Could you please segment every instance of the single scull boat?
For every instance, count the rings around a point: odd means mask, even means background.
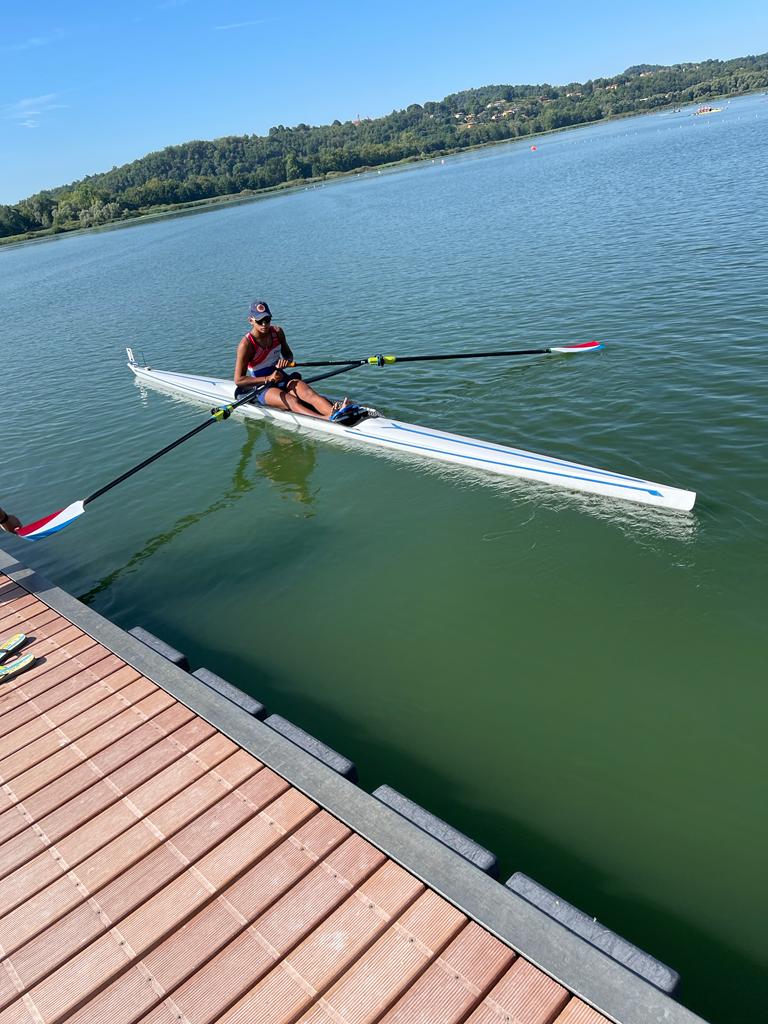
[[[246,416],[268,420],[282,427],[297,430],[309,430],[349,441],[498,474],[673,510],[690,511],[697,495],[693,492],[556,458],[395,420],[378,415],[369,417],[350,427],[307,416],[302,416],[253,403],[245,403],[236,410]],[[234,401],[236,385],[231,381],[212,377],[163,371],[140,365],[128,348],[129,367],[138,380],[162,390],[196,399],[202,404],[225,405]]]

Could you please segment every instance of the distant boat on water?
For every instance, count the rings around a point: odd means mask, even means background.
[[[723,108],[717,108],[710,106],[705,105],[696,110],[694,116],[714,113],[721,112]]]

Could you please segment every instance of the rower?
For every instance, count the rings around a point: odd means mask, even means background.
[[[261,299],[251,303],[249,311],[250,330],[241,340],[238,346],[234,376],[237,397],[241,397],[248,389],[261,388],[256,397],[260,405],[349,425],[361,418],[358,413],[359,407],[346,398],[341,402],[333,402],[319,394],[296,373],[286,373],[285,368],[294,365],[294,357],[282,327],[272,325],[272,316],[268,304]]]

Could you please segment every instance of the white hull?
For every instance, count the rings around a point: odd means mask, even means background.
[[[268,420],[290,429],[310,430],[351,441],[498,474],[673,510],[690,511],[697,496],[692,492],[555,458],[381,417],[369,418],[349,428],[317,418],[301,416],[248,402],[235,411],[246,416]],[[203,404],[226,405],[234,400],[234,382],[210,377],[161,371],[128,362],[129,367],[139,380],[164,390],[198,400]]]

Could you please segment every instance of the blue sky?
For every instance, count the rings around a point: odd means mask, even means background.
[[[564,83],[615,74],[636,63],[674,63],[768,51],[768,2],[736,0],[729,4],[690,0],[521,3],[513,0],[476,0],[472,3],[390,0],[378,5],[344,1],[272,3],[239,0],[133,0],[18,3],[0,0],[0,202],[12,203],[35,192],[122,164],[166,145],[233,134],[265,134],[273,124],[319,123],[382,114],[470,87],[494,83]]]

